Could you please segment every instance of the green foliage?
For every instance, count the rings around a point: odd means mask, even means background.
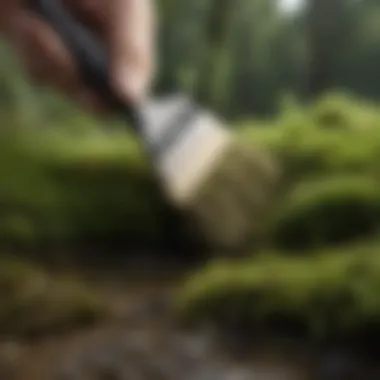
[[[334,243],[344,242],[372,235],[380,229],[380,195],[378,183],[367,177],[349,176],[347,177],[337,177],[326,179],[309,181],[298,185],[282,201],[273,224],[273,242],[276,246],[288,249],[300,249],[325,246]]]
[[[243,322],[249,328],[270,329],[287,333],[300,333],[305,337],[318,339],[327,337],[355,335],[367,327],[370,322],[374,333],[380,334],[380,325],[376,322],[380,316],[380,303],[377,295],[380,287],[380,260],[378,256],[378,243],[340,248],[339,250],[327,250],[315,255],[311,258],[282,258],[277,254],[268,254],[258,258],[238,263],[215,263],[188,280],[178,300],[179,318],[186,323],[213,321],[219,321],[222,327],[232,321],[236,323]]]
[[[98,294],[85,286],[78,280],[66,278],[55,278],[39,268],[11,259],[6,259],[2,256],[0,270],[0,293],[1,297],[0,316],[1,333],[7,335],[27,336],[52,332],[56,332],[79,327],[89,325],[106,315],[105,303]]]

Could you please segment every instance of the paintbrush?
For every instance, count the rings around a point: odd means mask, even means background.
[[[184,212],[191,228],[197,231],[210,248],[216,250],[226,250],[234,254],[246,246],[260,229],[268,206],[277,176],[276,167],[267,155],[240,140],[215,114],[198,106],[188,95],[176,94],[158,99],[148,99],[137,107],[132,107],[122,102],[111,88],[109,78],[109,62],[105,47],[88,28],[78,22],[59,0],[32,0],[31,5],[58,33],[74,57],[87,84],[100,94],[114,109],[125,117],[127,123],[136,133],[144,147],[164,194],[180,211]]]

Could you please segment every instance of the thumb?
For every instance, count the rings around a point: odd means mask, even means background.
[[[132,59],[132,54],[130,54],[125,61],[120,60],[112,75],[113,75],[113,86],[117,93],[128,103],[135,104],[143,101],[145,97],[147,97],[150,90],[152,79],[152,70],[149,62],[140,62],[144,57],[137,61]],[[142,52],[136,54],[142,55]]]
[[[142,101],[148,94],[153,77],[155,64],[155,20],[152,0],[115,0],[114,21],[111,27],[110,43],[111,69],[111,79],[113,87],[117,92],[126,102],[133,103]]]

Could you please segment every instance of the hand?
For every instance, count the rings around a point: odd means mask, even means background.
[[[106,45],[110,54],[111,80],[111,85],[119,95],[129,104],[138,103],[147,95],[153,78],[155,66],[155,20],[152,0],[63,0],[71,11],[86,25],[99,35]],[[75,62],[59,37],[50,26],[27,8],[25,0],[0,0],[0,30],[11,43],[30,77],[39,83],[52,86],[93,112],[103,112],[108,109],[102,102],[100,95],[95,93],[84,84]]]

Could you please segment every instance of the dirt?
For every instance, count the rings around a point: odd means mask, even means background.
[[[238,348],[224,340],[223,343],[215,329],[209,326],[204,326],[192,331],[181,330],[173,323],[171,310],[173,298],[178,287],[178,279],[171,278],[164,280],[117,281],[104,279],[96,283],[103,292],[114,312],[113,319],[94,327],[32,342],[9,340],[0,343],[0,380],[210,380],[338,380],[361,379],[363,374],[362,369],[355,367],[355,362],[344,357],[329,355],[318,364],[318,371],[311,365],[315,358],[304,349],[289,343],[278,345],[271,344],[258,346],[243,357],[239,355]],[[372,380],[380,379],[380,372],[365,377]]]

